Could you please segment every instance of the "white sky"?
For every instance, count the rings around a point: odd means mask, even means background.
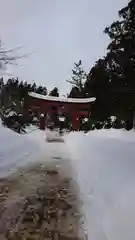
[[[69,86],[66,80],[70,78],[73,62],[77,61],[81,59],[85,70],[88,71],[92,66],[92,65],[97,59],[105,54],[105,50],[108,42],[108,37],[103,32],[104,28],[118,18],[117,12],[129,2],[126,0],[77,0],[0,0],[1,11],[0,12],[0,35],[6,49],[14,47],[18,45],[24,45],[23,49],[18,53],[24,53],[35,52],[26,59],[21,60],[22,67],[11,67],[7,70],[14,76],[18,76],[22,80],[26,80],[30,82],[35,81],[39,84],[43,84],[50,89],[55,86],[58,86],[62,94],[67,93]]]

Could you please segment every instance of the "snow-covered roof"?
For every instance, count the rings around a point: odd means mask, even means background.
[[[59,97],[47,96],[43,95],[33,92],[29,92],[28,95],[35,98],[44,100],[49,101],[65,102],[74,103],[88,103],[93,102],[97,99],[93,97],[91,98],[71,98]]]

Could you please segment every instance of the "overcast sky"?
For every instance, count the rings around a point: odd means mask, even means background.
[[[67,82],[65,81],[71,77],[71,70],[74,62],[81,59],[85,70],[88,71],[97,59],[105,54],[108,38],[103,32],[104,28],[118,18],[117,11],[128,3],[128,0],[50,0],[0,0],[0,36],[6,49],[14,47],[18,45],[24,45],[23,49],[18,53],[25,53],[34,52],[34,53],[19,63],[24,65],[20,67],[10,67],[8,70],[12,75],[17,76],[22,80],[26,80],[30,82],[35,81],[40,84],[43,84],[50,89],[54,86],[58,86],[62,94],[67,92],[69,87]]]

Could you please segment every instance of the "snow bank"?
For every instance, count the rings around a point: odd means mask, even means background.
[[[31,161],[36,157],[40,150],[40,146],[34,141],[23,135],[23,136],[16,133],[0,125],[0,177],[3,177],[10,173],[18,167],[20,166],[24,166],[27,163]]]
[[[50,144],[46,142],[46,138],[45,133],[44,131],[37,130],[33,128],[28,129],[28,134],[20,135],[7,128],[4,128],[0,121],[0,178],[6,176],[14,171],[19,167],[23,167],[27,165],[32,164],[36,162],[50,161],[50,158],[54,160],[53,157],[56,159],[64,155],[65,150],[63,146],[61,149],[61,142],[60,145],[53,143]]]
[[[52,159],[56,159],[63,157],[69,161],[70,156],[71,158],[72,169],[75,180],[77,179],[80,187],[81,196],[84,203],[84,208],[86,219],[86,228],[88,231],[89,239],[94,240],[120,240],[135,239],[135,230],[134,226],[135,220],[135,141],[135,132],[133,131],[127,132],[123,130],[108,130],[94,131],[87,134],[81,133],[73,133],[65,135],[66,144],[62,143],[47,143],[45,140],[46,137],[44,132],[37,130],[25,135],[20,135],[0,125],[0,178],[8,174],[20,166],[24,166],[30,163],[41,161],[42,157],[46,161]]]
[[[135,162],[135,132],[133,131],[127,132],[123,130],[102,130],[100,131],[94,131],[87,134],[79,133],[72,133],[66,137],[66,144],[72,156],[72,164],[75,178],[78,180],[81,194],[84,205],[83,207],[85,212],[86,220],[86,228],[88,231],[89,239],[94,240],[120,240],[135,239]]]

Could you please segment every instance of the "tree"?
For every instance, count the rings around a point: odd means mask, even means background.
[[[96,101],[92,108],[92,114],[97,120],[103,118],[104,120],[111,116],[111,115],[115,116],[119,119],[126,121],[127,119],[128,129],[130,124],[130,127],[135,109],[135,1],[131,0],[126,7],[120,10],[119,13],[120,19],[112,23],[111,26],[106,28],[104,32],[108,35],[111,41],[107,48],[107,53],[105,57],[101,59],[99,59],[90,72],[84,85],[84,91],[87,96],[96,96]]]
[[[47,95],[47,88],[40,85],[39,87],[35,88],[35,92],[43,95]],[[33,87],[33,86],[32,85],[32,87]]]
[[[4,85],[2,78],[0,82],[2,86],[1,93],[1,112],[0,112],[3,123],[5,125],[16,131],[20,132],[22,130],[24,133],[24,128],[28,125],[33,123],[34,125],[34,113],[31,111],[27,111],[27,115],[24,109],[24,101],[26,102],[27,100],[28,92],[33,91],[42,94],[47,94],[47,90],[46,87],[42,86],[37,86],[35,83],[31,84],[21,81],[20,83],[18,78],[12,78],[7,80]]]
[[[73,98],[74,96],[73,92],[74,93],[75,92],[75,97],[82,97],[84,96],[83,85],[84,87],[84,82],[86,79],[86,77],[87,75],[82,66],[82,62],[80,59],[78,63],[74,63],[74,68],[72,70],[72,75],[70,80],[68,80],[66,81],[72,85],[72,89],[70,95],[72,95]],[[78,95],[76,95],[77,91],[78,93]]]
[[[113,102],[113,98],[111,90],[111,86],[110,77],[105,59],[105,58],[98,60],[90,71],[87,77],[87,79],[84,85],[84,91],[86,96],[89,97],[96,97],[96,101],[95,102],[92,106],[91,110],[92,114],[92,117],[98,120],[104,120],[109,117],[113,110],[112,108]]]
[[[19,65],[16,62],[16,60],[24,58],[28,56],[29,55],[31,54],[27,53],[29,54],[19,55],[17,54],[16,56],[16,51],[17,51],[23,47],[21,46],[20,46],[7,50],[4,49],[2,41],[0,39],[0,68],[1,70],[5,70],[6,69],[6,65],[10,65],[8,64],[15,65]]]
[[[50,91],[49,96],[59,97],[59,91],[57,87],[55,87]]]
[[[74,86],[74,88],[73,86],[68,96],[70,98],[80,98],[82,96],[80,92],[78,87]]]
[[[113,72],[113,76],[118,76],[114,78],[113,77],[113,83],[115,86],[116,93],[117,97],[117,104],[124,114],[125,117],[131,120],[133,116],[135,109],[135,1],[131,0],[126,7],[125,7],[119,11],[120,20],[112,23],[110,27],[105,28],[105,33],[110,37],[111,41],[111,42],[108,47],[108,50],[106,58],[110,67],[111,71]],[[114,80],[115,78],[117,81]]]

